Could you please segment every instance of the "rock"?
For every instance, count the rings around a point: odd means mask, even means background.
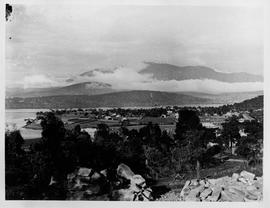
[[[185,197],[190,190],[188,187],[190,185],[191,181],[189,180],[188,179],[185,183],[185,184],[180,193],[180,197],[183,198]]]
[[[91,174],[92,169],[86,168],[80,168],[78,171],[77,175],[80,176],[85,177],[89,176],[90,172]]]
[[[243,202],[244,200],[244,196],[239,195],[235,194],[232,193],[226,190],[222,191],[221,192],[221,199],[219,200],[223,201],[238,202]]]
[[[246,179],[242,177],[238,178],[238,181],[243,182],[241,183],[247,184],[248,183],[247,179]]]
[[[135,175],[130,168],[126,165],[122,163],[122,164],[119,165],[117,169],[117,174],[122,177],[127,179],[130,180],[130,184],[128,188],[126,189],[121,189],[117,191],[114,192],[115,197],[118,193],[120,201],[121,200],[128,201],[136,200],[143,201],[148,201],[152,199],[151,192],[152,194],[152,190],[150,188],[146,188],[146,183],[144,178],[140,175]]]
[[[255,178],[255,174],[245,171],[243,171],[240,173],[240,177],[241,176],[247,180],[249,181],[253,181]]]
[[[205,180],[201,180],[200,179],[199,184],[205,186],[206,184]]]
[[[201,199],[203,200],[207,198],[212,192],[212,189],[208,188],[203,191],[202,192],[200,195]]]
[[[117,174],[120,176],[129,180],[131,180],[134,175],[135,175],[130,168],[126,165],[122,163],[118,166],[117,170]]]
[[[208,182],[212,185],[216,185],[217,180],[215,179],[208,179]]]
[[[186,201],[233,201],[237,202],[241,201],[247,201],[262,200],[262,181],[263,183],[262,177],[255,178],[255,175],[246,171],[242,171],[240,175],[236,173],[232,174],[232,177],[227,176],[215,179],[210,179],[197,181],[196,179],[191,180],[186,182],[180,194],[180,199]]]
[[[91,185],[89,185],[85,191],[86,194],[90,196],[91,195],[98,194],[99,193],[101,188],[100,187],[98,184],[93,185],[92,183]]]
[[[95,172],[91,177],[91,180],[97,180],[101,178],[101,175],[99,173]]]
[[[238,177],[239,179],[239,174],[237,173],[233,173],[232,178],[233,181],[237,181]]]
[[[99,172],[106,177],[107,177],[107,170],[105,169]]]
[[[214,202],[218,201],[221,195],[221,187],[213,187],[212,190],[212,194],[211,195],[207,197],[207,201],[211,201]]]
[[[237,187],[230,187],[229,186],[228,191],[234,194],[236,194],[244,198],[245,196],[245,191],[244,193],[241,189],[240,191]]]
[[[141,193],[134,194],[134,191],[131,189],[121,189],[119,190],[114,190],[112,194],[114,199],[122,201],[150,201],[152,197],[151,198],[151,194],[152,190],[151,189],[147,189],[145,190]]]
[[[253,191],[257,191],[257,187],[254,185],[250,185],[246,187],[247,191],[251,191],[252,192]]]
[[[190,190],[189,194],[185,197],[185,201],[199,201],[200,199],[199,200],[200,193],[204,190],[204,186],[202,185],[198,186],[198,187],[191,190]]]
[[[252,192],[251,191],[247,191],[245,197],[246,198],[250,200],[257,200],[258,198],[259,197]]]

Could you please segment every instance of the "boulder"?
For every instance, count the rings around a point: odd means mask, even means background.
[[[117,175],[118,175],[129,180],[131,180],[134,175],[135,175],[130,168],[126,165],[122,163],[119,165],[118,166],[117,171]]]
[[[189,193],[190,189],[188,187],[191,183],[190,179],[189,181],[188,179],[185,183],[185,184],[180,193],[180,196],[182,199]]]
[[[80,176],[84,177],[89,176],[92,170],[93,169],[85,168],[82,167],[81,169],[80,167],[77,173],[78,176]]]
[[[205,186],[202,185],[198,186],[198,187],[191,190],[190,190],[189,194],[185,197],[185,201],[200,201],[199,197],[201,193],[204,189],[204,187]]]
[[[221,196],[220,200],[223,201],[238,202],[243,202],[244,200],[244,196],[243,196],[229,192],[228,190],[225,190],[221,191]]]
[[[128,201],[138,200],[141,201],[148,201],[152,199],[151,192],[153,191],[149,188],[147,188],[145,179],[140,175],[136,174],[134,174],[132,170],[126,165],[122,163],[118,166],[117,170],[117,174],[121,177],[131,181],[130,182],[129,187],[126,189],[122,189],[114,191],[113,194],[115,196],[119,195],[119,200]]]
[[[231,193],[236,194],[244,198],[245,196],[245,192],[242,191],[241,188],[237,187],[228,187],[228,191]]]
[[[262,188],[263,181],[262,177],[255,177],[255,175],[246,171],[242,171],[240,175],[236,173],[232,174],[232,177],[227,176],[219,178],[213,179],[205,179],[199,181],[195,179],[186,182],[180,194],[180,200],[185,201],[231,201],[238,202],[247,201],[262,200],[263,195],[262,194]]]
[[[203,190],[201,194],[200,193],[200,198],[203,200],[207,198],[212,192],[212,189],[208,188],[206,188],[205,190],[204,188],[204,192]]]
[[[233,181],[237,181],[238,177],[239,179],[239,174],[237,173],[233,173],[232,178]]]
[[[248,180],[245,178],[243,177],[239,177],[241,178],[237,178],[239,179],[237,180],[245,184],[248,184]]]
[[[218,201],[221,195],[221,190],[222,192],[221,187],[212,187],[211,190],[212,188],[212,193],[211,195],[207,197],[207,201],[215,202]]]
[[[91,177],[91,180],[97,180],[101,178],[101,175],[99,173],[95,172]]]
[[[243,171],[240,173],[240,177],[241,176],[247,180],[249,181],[253,181],[255,178],[255,174],[245,171]]]

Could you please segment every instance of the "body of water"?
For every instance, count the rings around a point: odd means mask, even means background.
[[[17,129],[20,130],[21,134],[24,139],[29,139],[40,138],[41,136],[41,130],[35,130],[31,129],[23,128],[24,127],[26,123],[25,119],[31,118],[29,119],[35,119],[36,117],[36,113],[42,111],[48,111],[48,109],[6,109],[5,112],[5,119],[6,129],[11,130]]]

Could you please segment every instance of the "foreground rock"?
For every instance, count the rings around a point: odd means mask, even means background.
[[[263,194],[263,177],[255,177],[255,175],[246,171],[242,171],[240,174],[234,173],[232,177],[226,176],[221,178],[213,179],[197,180],[195,179],[187,181],[186,182],[180,193],[177,194],[172,192],[172,191],[162,196],[159,200],[166,201],[170,200],[173,201],[205,201],[209,202],[214,201],[214,202],[219,201],[243,202],[246,201],[255,201],[262,200]]]
[[[130,183],[127,188],[113,191],[113,197],[118,197],[120,201],[148,201],[152,200],[152,195],[151,197],[152,190],[146,186],[146,182],[144,178],[140,175],[135,175],[132,171],[128,166],[124,164],[120,164],[117,169],[117,173],[120,177],[125,178],[125,179],[130,181]]]
[[[122,188],[114,187],[111,182],[107,180],[107,175],[106,170],[102,171],[98,173],[91,169],[82,167],[78,169],[72,173],[68,175],[67,179],[67,187],[68,193],[67,200],[109,200],[132,201],[147,201],[152,200],[152,195],[151,197],[152,190],[146,186],[146,182],[144,178],[140,175],[134,174],[132,170],[128,166],[124,164],[120,164],[117,169],[117,176],[119,179],[118,186]],[[129,182],[125,186],[121,185],[123,179]]]
[[[67,196],[67,200],[109,200],[109,198],[108,194],[104,194],[104,189],[106,186],[106,179],[101,175],[91,169],[82,167],[67,176],[68,181],[67,186],[68,193]]]

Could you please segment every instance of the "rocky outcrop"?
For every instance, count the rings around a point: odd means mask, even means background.
[[[120,164],[117,169],[117,175],[130,181],[129,186],[125,189],[121,189],[113,191],[113,197],[117,196],[119,201],[148,201],[152,200],[152,195],[151,197],[152,190],[146,186],[146,182],[144,178],[140,175],[135,175],[132,171],[128,166],[124,164]]]
[[[106,180],[103,175],[101,175],[98,173],[89,168],[87,168],[81,167],[72,173],[67,175],[67,188],[68,192],[67,196],[67,200],[109,200],[108,195],[102,193],[102,190],[106,184]]]
[[[215,179],[211,179],[197,180],[195,179],[186,181],[186,182],[180,193],[178,190],[173,190],[161,196],[158,200],[161,201],[199,201],[214,202],[227,201],[236,202],[253,201],[257,201],[262,200],[263,194],[263,177],[257,177],[252,173],[243,170],[240,174],[234,173],[231,177],[227,176]]]
[[[262,177],[255,177],[255,175],[246,171],[242,171],[240,174],[234,173],[231,177],[227,176],[220,178],[215,179],[195,180],[190,180],[186,182],[180,194],[180,199],[183,201],[225,201],[242,202],[247,201],[262,200],[262,187],[263,181]]]
[[[75,171],[67,176],[67,188],[68,192],[67,197],[68,200],[108,200],[131,201],[148,201],[152,199],[151,192],[152,194],[152,190],[146,186],[146,182],[144,178],[140,175],[134,174],[132,170],[128,166],[124,164],[120,164],[117,169],[117,177],[119,177],[118,186],[113,186],[111,182],[107,180],[107,171],[105,170],[97,172],[92,169],[83,167],[79,168]],[[121,178],[129,182],[125,187],[121,186]]]

